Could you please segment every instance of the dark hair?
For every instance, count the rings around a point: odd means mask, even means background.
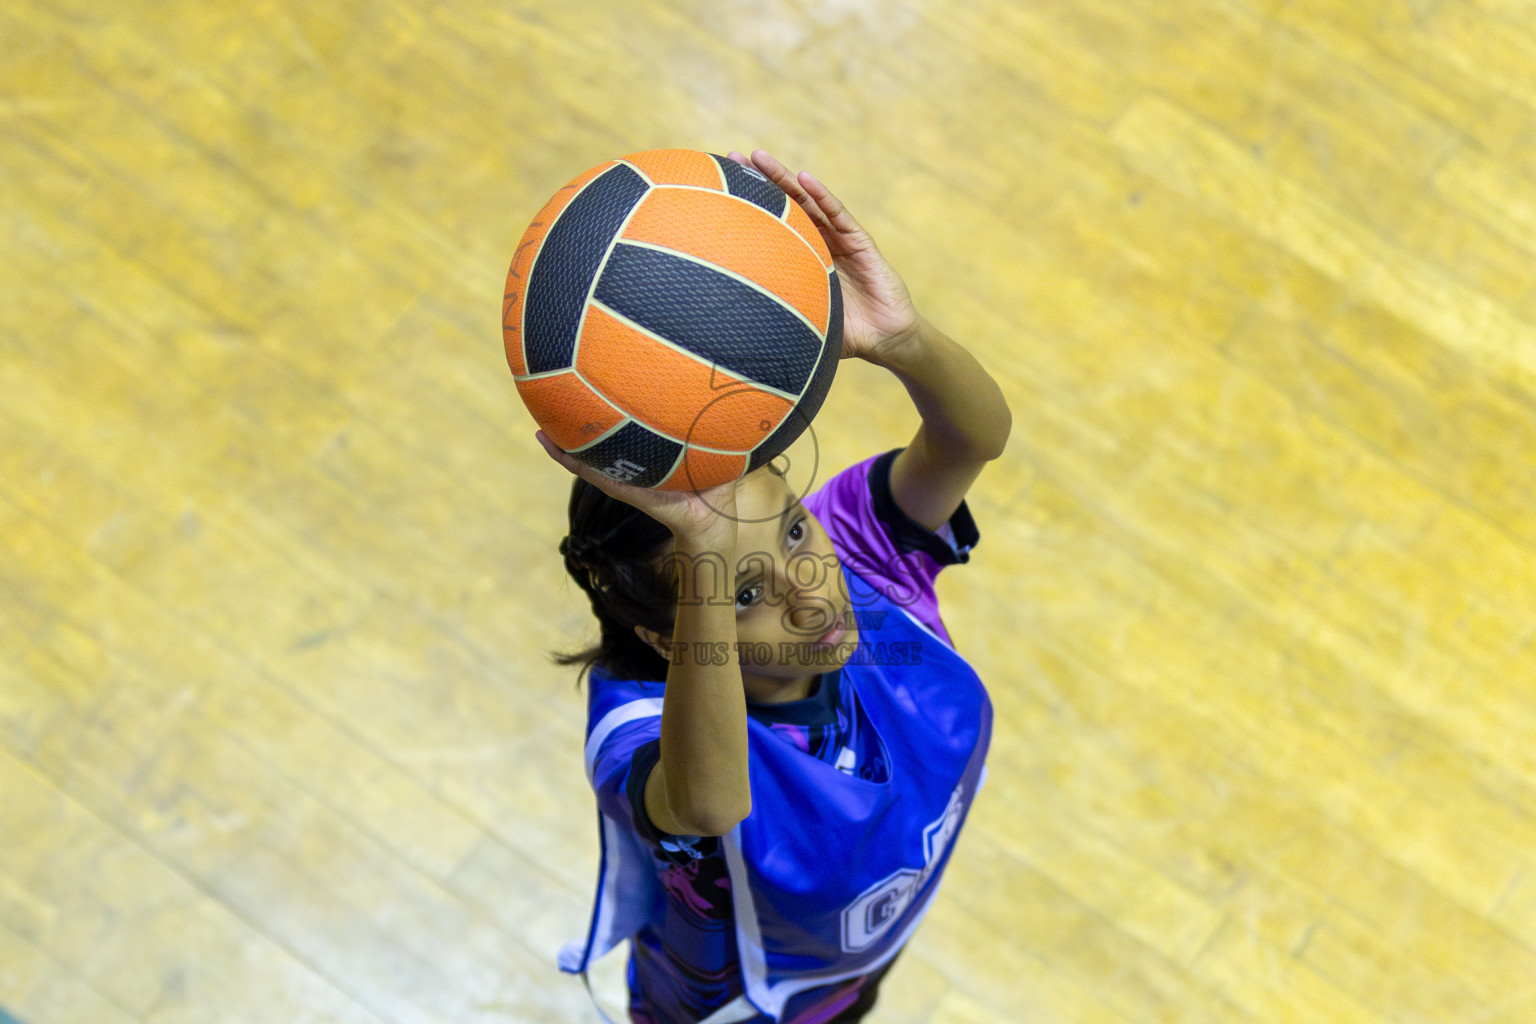
[[[576,684],[594,667],[615,678],[662,681],[667,677],[667,662],[634,632],[635,625],[669,636],[675,620],[676,592],[658,562],[672,536],[671,529],[633,506],[613,498],[579,477],[573,481],[569,507],[569,533],[558,545],[568,574],[586,594],[600,627],[599,642],[580,651],[553,654],[553,660],[561,666],[581,665]]]
[[[669,638],[674,627],[678,591],[676,578],[663,556],[673,534],[668,527],[633,506],[615,499],[580,478],[573,479],[568,511],[569,533],[558,545],[568,574],[587,595],[601,630],[598,643],[576,652],[550,652],[556,665],[581,665],[576,685],[594,668],[615,679],[665,681],[668,661],[634,632],[636,624]],[[785,472],[770,461],[763,467],[783,478]]]

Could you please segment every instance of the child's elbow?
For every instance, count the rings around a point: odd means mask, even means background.
[[[697,808],[688,815],[689,834],[700,836],[721,836],[728,833],[751,813],[751,801],[749,796],[739,803]]]
[[[1011,433],[1012,423],[1012,412],[1005,399],[999,403],[999,408],[994,420],[991,433],[993,443],[990,449],[990,459],[1000,458],[1004,453],[1008,439]]]

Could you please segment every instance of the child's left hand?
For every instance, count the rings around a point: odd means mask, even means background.
[[[806,171],[792,176],[787,168],[764,150],[755,150],[750,161],[736,150],[728,154],[730,159],[758,170],[796,202],[817,226],[831,254],[841,284],[844,308],[844,326],[841,358],[871,358],[917,334],[919,318],[903,280],[878,249],[871,237],[824,185]]]

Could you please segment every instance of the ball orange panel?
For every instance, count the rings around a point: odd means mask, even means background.
[[[785,217],[785,222],[811,245],[826,270],[833,266],[830,252],[820,232],[810,218],[798,204],[791,202],[788,206]]]
[[[719,166],[707,153],[682,149],[664,149],[631,154],[622,159],[632,164],[656,184],[690,185],[719,190],[723,189],[724,185]]]
[[[793,231],[786,230],[783,223],[755,204],[724,194],[687,189],[658,187],[646,195],[626,226],[622,238],[660,246],[719,266],[750,281],[792,305],[821,330],[828,321],[829,302],[826,268]]]
[[[522,350],[522,327],[523,303],[528,275],[544,238],[562,211],[590,180],[613,165],[611,161],[590,169],[559,189],[540,211],[522,236],[509,267],[504,295],[503,314],[504,345],[509,365],[515,376],[528,372]]]
[[[755,447],[783,422],[793,408],[793,403],[763,392],[745,382],[736,387],[720,390],[700,411],[693,425],[689,443],[708,448],[717,448],[735,451]],[[743,436],[753,438],[748,445],[739,443]]]
[[[559,447],[568,451],[585,446],[624,420],[624,415],[592,391],[574,371],[541,377],[514,379],[520,396],[538,424]]]
[[[576,368],[591,385],[636,420],[676,440],[734,451],[750,451],[776,428],[794,405],[791,401],[757,388],[697,357],[675,350],[593,304],[589,306],[577,348]]]
[[[691,448],[685,451],[683,460],[669,478],[656,487],[661,490],[702,490],[736,479],[745,473],[749,458],[748,454],[728,454],[709,452]]]

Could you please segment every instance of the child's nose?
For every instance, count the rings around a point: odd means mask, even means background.
[[[836,605],[822,594],[809,596],[797,595],[798,599],[791,613],[790,620],[792,628],[798,633],[814,638],[818,637],[827,631],[835,621],[837,610]]]

